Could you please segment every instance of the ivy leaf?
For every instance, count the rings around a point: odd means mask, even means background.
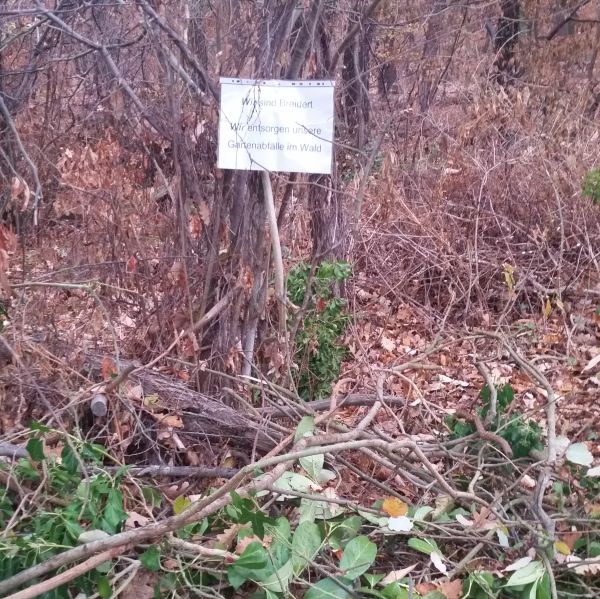
[[[292,556],[291,561],[293,565],[293,574],[298,575],[305,567],[317,554],[321,545],[321,534],[318,526],[313,522],[303,522],[298,525],[294,533],[292,540]]]
[[[265,580],[260,583],[261,587],[268,591],[276,593],[285,593],[294,574],[293,569],[292,561],[290,560]]]
[[[321,472],[323,468],[324,462],[324,454],[318,454],[301,458],[300,458],[299,462],[302,467],[313,480],[318,481]]]
[[[344,571],[345,576],[352,580],[357,578],[369,569],[376,557],[378,547],[365,536],[361,535],[353,539],[347,544],[340,561],[340,569]]]
[[[37,421],[33,421],[29,423],[29,428],[31,431],[35,431],[43,433],[47,433],[51,432],[51,429],[45,425],[44,425]]]
[[[112,596],[112,589],[108,579],[106,576],[100,576],[96,582],[96,588],[98,593],[102,599],[110,599]]]
[[[32,438],[27,442],[26,448],[30,456],[33,461],[44,461],[45,457],[43,450],[43,444],[42,440],[36,438]]]
[[[313,416],[304,416],[300,421],[297,427],[296,432],[294,438],[295,443],[301,439],[306,436],[312,436],[315,428],[315,422]]]
[[[159,571],[161,566],[160,561],[160,549],[155,545],[146,550],[140,556],[140,561],[145,568],[150,571],[155,572]]]
[[[341,578],[336,579],[342,584],[338,584],[334,578],[327,578],[319,581],[306,592],[303,599],[346,599],[351,597],[350,593],[344,589],[342,585],[347,587],[351,584],[348,580]]]
[[[235,563],[235,566],[242,568],[253,569],[257,570],[266,567],[268,560],[268,556],[264,548],[261,543],[256,541],[249,544],[242,553],[239,558]]]
[[[117,489],[111,489],[109,492],[107,503],[102,515],[102,528],[107,532],[113,534],[117,532],[120,528],[121,524],[127,520],[127,515],[123,509],[123,499],[121,491]]]
[[[75,453],[69,445],[65,445],[61,453],[61,465],[66,469],[68,473],[72,474],[76,474],[79,470],[79,462]]]

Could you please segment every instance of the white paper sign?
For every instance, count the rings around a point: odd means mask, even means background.
[[[219,125],[218,167],[225,169],[258,170],[329,174],[331,170],[334,127],[334,81],[264,81],[221,78],[220,118]]]

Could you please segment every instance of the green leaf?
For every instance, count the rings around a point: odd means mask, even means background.
[[[424,521],[426,516],[432,512],[433,512],[434,508],[430,506],[422,506],[418,508],[417,508],[414,514],[413,519],[415,521]]]
[[[532,561],[524,567],[514,572],[504,586],[507,587],[524,586],[540,580],[546,571],[541,561]]]
[[[113,564],[112,560],[108,560],[104,562],[103,562],[97,566],[96,565],[95,571],[104,574],[106,574],[112,570]]]
[[[295,575],[299,575],[305,567],[317,554],[321,545],[321,534],[319,528],[315,523],[309,522],[303,522],[298,525],[294,533],[292,540],[292,557],[293,571]]]
[[[327,539],[328,544],[335,550],[343,549],[343,548],[347,543],[349,541],[357,535],[363,523],[363,519],[359,516],[355,515],[347,518],[335,526]]]
[[[100,576],[96,581],[96,589],[98,593],[102,599],[110,599],[112,596],[112,589],[108,579],[106,576]]]
[[[579,465],[586,466],[590,466],[593,461],[593,456],[585,443],[573,443],[567,448],[566,455],[566,459],[572,463]]]
[[[182,513],[185,509],[191,505],[191,501],[183,495],[180,495],[174,500],[173,505],[173,511],[175,515]]]
[[[234,565],[240,568],[255,569],[260,569],[265,567],[268,562],[268,555],[261,543],[256,541],[249,544],[242,553]]]
[[[275,481],[274,486],[285,494],[285,491],[294,491],[304,493],[312,493],[315,489],[316,484],[307,477],[297,473],[287,471],[280,478]]]
[[[260,582],[260,586],[266,590],[277,593],[285,593],[294,574],[293,569],[292,561],[290,560],[265,580]]]
[[[397,582],[392,582],[385,587],[381,592],[385,599],[409,599],[409,592],[407,588],[402,586]],[[413,599],[420,597],[421,596],[412,594]]]
[[[69,445],[65,445],[61,453],[61,464],[69,473],[74,474],[79,472],[79,462],[77,456],[73,450]]]
[[[300,421],[296,429],[294,440],[295,443],[301,439],[306,436],[312,436],[315,428],[315,422],[313,416],[304,416]]]
[[[32,438],[27,442],[26,448],[30,456],[33,461],[44,461],[45,457],[43,450],[43,444],[42,439]]]
[[[109,493],[106,506],[102,514],[102,529],[109,533],[114,534],[120,529],[122,523],[126,521],[127,515],[123,509],[123,499],[121,490],[112,488]]]
[[[161,506],[163,498],[159,490],[154,487],[141,487],[143,497],[146,502],[152,507],[157,507]]]
[[[248,580],[254,580],[256,581],[265,580],[274,572],[269,562],[269,557],[266,551],[260,542],[252,542],[246,548],[238,560],[227,569],[228,582],[237,590],[242,584]]]
[[[306,592],[303,599],[346,599],[351,597],[350,593],[337,583],[335,578],[327,578],[319,581]],[[346,587],[350,587],[351,582],[343,578],[339,578],[336,580]]]
[[[536,594],[535,599],[552,599],[550,580],[547,572],[545,572],[543,577],[538,581]]]
[[[345,547],[340,563],[340,569],[344,571],[344,575],[353,581],[369,569],[376,557],[377,552],[377,548],[376,544],[370,541],[366,536],[362,535],[354,538]]]
[[[29,429],[32,431],[35,431],[43,433],[47,433],[51,432],[51,429],[45,425],[42,424],[37,421],[31,421],[29,425]]]
[[[291,527],[288,519],[282,516],[276,519],[275,524],[270,524],[266,525],[265,530],[266,534],[272,537],[272,541],[269,548],[269,555],[274,570],[281,568],[284,564],[290,560],[291,554],[291,542],[292,538]]]
[[[313,480],[318,481],[321,472],[323,468],[324,462],[324,454],[318,454],[301,458],[300,458],[299,462],[302,467]]]
[[[299,513],[299,523],[308,522],[313,522],[317,518],[322,518],[322,510],[318,504],[323,502],[318,502],[304,498],[300,500]]]
[[[424,599],[446,599],[446,595],[445,595],[439,591],[435,590],[426,594],[423,598]]]
[[[371,588],[375,587],[378,582],[382,580],[385,576],[385,574],[375,574],[365,573],[363,576],[367,583]]]
[[[146,550],[140,556],[140,561],[145,568],[150,571],[155,572],[159,571],[161,566],[160,561],[160,550],[158,546],[154,545]]]
[[[436,542],[430,539],[422,539],[413,537],[408,540],[408,545],[413,549],[430,556],[432,552],[436,551],[441,554],[437,545]]]
[[[592,541],[588,543],[587,549],[587,553],[589,558],[595,558],[600,556],[600,542],[596,541]]]

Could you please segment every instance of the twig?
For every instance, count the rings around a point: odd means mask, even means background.
[[[507,456],[512,458],[513,454],[512,449],[509,444],[505,439],[494,433],[485,429],[480,417],[476,414],[472,414],[463,409],[457,409],[455,415],[470,421],[475,425],[478,434],[481,439],[489,441],[500,446],[502,450]]]
[[[154,359],[145,365],[138,367],[133,370],[129,374],[138,372],[144,369],[149,369],[155,365],[168,355],[186,335],[193,334],[208,323],[215,318],[225,309],[232,297],[232,292],[230,291],[220,300],[199,320],[186,330],[180,333],[167,349]]]
[[[483,362],[477,362],[476,365],[486,384],[490,392],[489,408],[485,418],[484,425],[486,427],[495,422],[497,413],[497,389],[486,366]]]
[[[276,297],[279,307],[279,329],[281,334],[285,335],[286,325],[286,308],[285,285],[284,273],[280,239],[277,224],[277,217],[274,204],[273,192],[269,172],[263,170],[261,173],[261,179],[268,222],[272,248],[274,266],[275,284],[275,291]]]
[[[485,337],[490,337],[500,341],[511,356],[524,371],[535,381],[543,387],[546,392],[547,398],[546,410],[547,430],[547,452],[546,459],[551,464],[556,461],[556,397],[549,381],[539,369],[533,364],[520,355],[502,335],[488,331],[484,331],[479,334]]]
[[[235,562],[240,556],[225,550],[205,547],[201,545],[180,539],[172,535],[168,535],[167,542],[176,549],[180,550],[199,556],[206,558],[210,558],[223,560],[229,563]]]
[[[119,385],[125,381],[128,377],[135,369],[135,365],[131,364],[123,369],[116,378],[112,380],[107,384],[105,389],[105,393],[109,393],[116,389]]]
[[[240,471],[240,469],[232,468],[211,468],[191,466],[179,466],[151,465],[149,466],[131,467],[127,468],[127,473],[138,477],[157,477],[161,476],[176,477],[215,478],[221,478],[230,479]],[[122,470],[122,466],[111,466],[100,469],[104,472],[115,473]]]
[[[50,591],[88,572],[103,563],[110,560],[126,550],[126,546],[118,546],[93,556],[68,570],[57,575],[47,580],[31,586],[23,590],[5,597],[5,599],[31,599],[37,596]]]

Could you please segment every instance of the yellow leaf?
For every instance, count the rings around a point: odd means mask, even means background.
[[[144,400],[144,404],[148,406],[160,404],[160,400],[159,396],[155,394],[150,394],[152,395],[147,395]]]
[[[552,306],[551,302],[549,298],[547,298],[543,306],[543,314],[545,318],[549,317],[552,311]]]
[[[571,551],[569,547],[565,542],[558,540],[559,541],[555,541],[555,547],[557,551],[563,555],[570,555]]]
[[[184,511],[190,504],[191,506],[191,502],[186,496],[180,495],[174,500],[173,507],[173,511],[175,515],[177,515]]]
[[[385,513],[392,517],[398,517],[406,515],[408,511],[408,507],[406,503],[397,498],[393,497],[386,497],[383,503],[382,508]]]
[[[514,271],[515,270],[513,266],[507,263],[503,264],[503,271],[504,279],[509,291],[512,292],[514,289],[515,284]]]

